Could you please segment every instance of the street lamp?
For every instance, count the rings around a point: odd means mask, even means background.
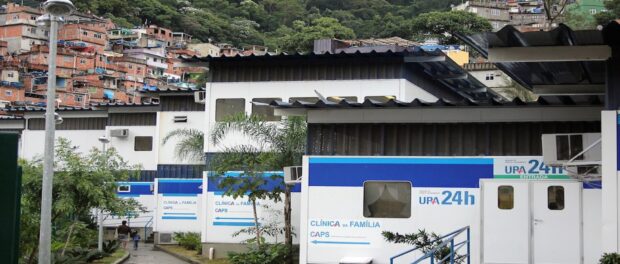
[[[57,45],[57,34],[60,17],[70,14],[75,8],[70,0],[47,0],[43,5],[46,14],[37,19],[37,24],[46,26],[49,20],[50,33],[49,38],[48,77],[46,98],[45,131],[44,159],[42,189],[40,229],[38,264],[51,264],[51,221],[53,181],[54,171],[54,155],[55,125],[56,121],[54,113],[55,103],[56,67]]]
[[[103,209],[99,208],[98,213],[98,251],[103,253]],[[106,160],[104,166],[108,165],[107,164],[107,160],[106,145],[111,141],[106,136],[102,136],[97,139],[102,143],[102,150]]]

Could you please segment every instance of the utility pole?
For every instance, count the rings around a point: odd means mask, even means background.
[[[51,223],[54,165],[55,126],[56,122],[54,109],[55,107],[56,71],[57,41],[58,25],[63,16],[71,13],[75,8],[70,0],[48,0],[42,6],[47,13],[37,19],[37,24],[45,26],[49,24],[50,29],[49,42],[48,68],[47,99],[45,119],[45,133],[44,156],[42,190],[41,209],[38,264],[51,264]]]
[[[99,207],[98,212],[98,250],[99,252],[103,252],[103,223],[104,219],[103,214],[103,209]],[[108,138],[104,136],[103,136],[98,139],[102,144],[102,149],[104,156],[105,160],[104,162],[104,166],[107,166],[107,158],[108,160],[106,149],[106,144],[110,142]]]

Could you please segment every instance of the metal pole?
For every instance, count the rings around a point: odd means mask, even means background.
[[[99,223],[98,230],[98,251],[103,253],[103,209],[99,207],[98,214],[98,225]],[[104,156],[105,158],[105,162],[104,166],[108,165],[107,164],[107,162],[106,143],[103,143],[103,148],[102,146]]]
[[[51,221],[54,166],[55,121],[54,112],[55,101],[56,65],[57,45],[56,47],[57,38],[58,22],[55,16],[50,15],[49,52],[48,65],[47,101],[45,119],[45,130],[44,161],[43,170],[42,191],[41,210],[38,264],[49,264],[51,261]]]

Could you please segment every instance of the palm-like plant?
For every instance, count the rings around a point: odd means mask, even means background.
[[[176,129],[167,134],[163,139],[163,144],[165,144],[174,138],[178,139],[178,140],[175,146],[175,153],[178,159],[182,160],[193,161],[203,161],[205,157],[203,148],[204,144],[204,134],[202,131],[195,129]]]
[[[223,177],[220,181],[220,187],[226,190],[224,194],[235,198],[247,196],[253,207],[255,227],[256,242],[260,247],[262,238],[256,211],[256,201],[262,199],[270,199],[278,202],[283,189],[269,190],[263,189],[265,178],[262,172],[272,170],[280,170],[286,166],[300,165],[305,150],[306,134],[306,124],[304,119],[300,117],[290,117],[279,122],[266,122],[261,116],[241,114],[231,116],[222,122],[216,124],[210,135],[210,141],[222,150],[210,163],[210,170],[221,176],[227,171],[236,170],[244,171],[242,177]],[[292,239],[290,219],[290,199],[286,199],[285,210],[285,230],[286,244],[292,247]],[[230,146],[224,144],[224,140],[231,134],[241,134],[247,139],[247,143],[243,143]],[[288,187],[285,193],[287,198],[291,195]]]

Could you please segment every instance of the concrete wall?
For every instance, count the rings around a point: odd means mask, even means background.
[[[425,101],[434,102],[437,98],[408,81],[403,79],[380,79],[376,80],[302,81],[258,82],[220,82],[207,84],[206,121],[206,135],[210,134],[211,128],[215,125],[216,109],[216,100],[222,98],[245,98],[245,112],[251,114],[252,105],[251,102],[253,98],[280,98],[285,102],[291,97],[317,97],[315,91],[317,91],[326,97],[334,96],[345,97],[353,96],[357,97],[358,102],[362,102],[366,96],[396,96],[396,100],[409,101],[418,98]],[[243,142],[241,136],[232,136],[224,141],[224,144]],[[205,152],[216,152],[217,150],[210,142],[205,141]]]
[[[205,128],[205,123],[204,112],[158,112],[158,128],[160,137],[157,141],[159,145],[158,162],[160,164],[204,164],[201,160],[197,161],[187,160],[182,160],[177,157],[175,153],[175,146],[179,140],[176,138],[171,139],[165,144],[163,144],[163,138],[172,131],[178,129],[195,129],[203,132]],[[174,116],[187,116],[187,123],[174,123]]]

